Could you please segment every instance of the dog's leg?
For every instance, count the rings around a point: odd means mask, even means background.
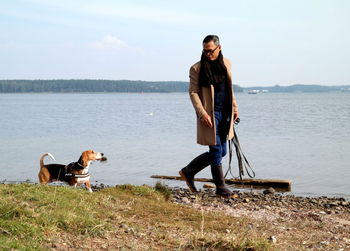
[[[90,192],[93,192],[91,188],[91,185],[89,180],[85,182],[86,189]]]

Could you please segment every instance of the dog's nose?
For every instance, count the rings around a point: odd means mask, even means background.
[[[101,153],[101,156],[104,156],[104,153]]]

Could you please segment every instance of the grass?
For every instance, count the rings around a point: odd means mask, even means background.
[[[237,218],[225,216],[221,214],[203,212],[169,202],[171,194],[167,187],[159,183],[155,187],[143,186],[122,185],[114,188],[108,188],[92,193],[76,188],[25,184],[5,185],[0,185],[0,249],[35,250],[60,249],[91,249],[138,250],[267,250],[274,249],[263,234],[249,227],[250,220],[246,218]]]

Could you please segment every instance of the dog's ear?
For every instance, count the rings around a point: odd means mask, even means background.
[[[79,158],[78,163],[82,165],[84,165],[83,160],[83,153]]]
[[[88,152],[86,151],[84,151],[81,155],[78,161],[81,165],[86,166],[87,166],[88,160]]]

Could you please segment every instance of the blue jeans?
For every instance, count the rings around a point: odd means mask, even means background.
[[[211,166],[216,166],[221,165],[222,158],[226,155],[227,151],[227,142],[226,144],[227,139],[228,125],[227,118],[223,117],[223,113],[220,111],[215,111],[214,113],[216,129],[216,145],[214,146],[209,146],[209,152],[211,156],[212,159]]]

